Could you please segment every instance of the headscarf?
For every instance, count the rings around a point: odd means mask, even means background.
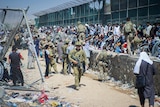
[[[135,67],[134,68],[134,72],[133,70],[134,74],[139,74],[140,68],[140,67],[142,60],[143,60],[151,65],[153,64],[153,62],[149,57],[146,52],[142,52],[141,51],[140,56],[137,62],[136,63]]]

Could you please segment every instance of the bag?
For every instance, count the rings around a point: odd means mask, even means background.
[[[137,36],[134,37],[134,42],[136,43],[140,43],[141,41],[141,39]]]
[[[132,31],[132,27],[131,23],[126,23],[124,28],[125,32],[126,33],[130,33]]]
[[[137,75],[136,78],[136,84],[135,88],[141,88],[145,87],[146,83],[146,81],[145,76],[141,76]]]

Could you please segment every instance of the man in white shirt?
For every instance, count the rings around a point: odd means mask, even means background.
[[[148,22],[147,21],[146,33],[146,37],[149,37],[150,36],[150,32],[152,28],[151,24]]]

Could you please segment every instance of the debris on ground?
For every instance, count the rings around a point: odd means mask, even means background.
[[[64,101],[64,99],[61,99],[63,98],[57,96],[53,97],[49,97],[49,96],[45,91],[45,90],[40,91],[42,92],[30,92],[24,91],[26,92],[22,91],[24,92],[19,91],[15,92],[11,91],[6,92],[4,89],[4,88],[1,87],[0,90],[0,103],[1,107],[79,107],[78,105],[74,104]]]

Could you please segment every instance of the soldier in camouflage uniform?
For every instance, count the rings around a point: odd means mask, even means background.
[[[42,38],[40,41],[40,49],[44,49],[46,44],[47,44],[47,42],[45,38]]]
[[[62,46],[63,56],[62,55],[63,61],[63,69],[62,67],[63,74],[67,75],[65,74],[67,74],[68,60],[67,47],[68,49],[69,40],[66,40],[64,45]]]
[[[137,30],[134,28],[133,24],[130,20],[130,18],[127,18],[126,21],[125,25],[123,27],[122,31],[125,36],[125,39],[127,43],[127,50],[128,54],[132,55],[131,46],[132,41],[134,40],[134,35],[136,34],[137,36]]]
[[[56,74],[57,72],[58,74],[57,65],[55,59],[56,55],[55,57],[55,50],[54,46],[52,42],[49,42],[49,47],[50,45],[49,52],[49,56],[50,60],[49,71],[51,71],[52,66],[53,68]]]
[[[107,80],[108,70],[108,65],[107,58],[109,55],[109,54],[106,50],[106,46],[103,46],[103,50],[100,52],[98,54],[96,58],[96,59],[98,62],[98,67],[100,72],[99,73],[99,80],[102,80],[100,81],[105,82]]]
[[[42,59],[44,51],[45,47],[45,46],[47,43],[46,39],[44,38],[43,37],[40,41],[40,56]]]
[[[86,28],[79,20],[78,23],[77,29],[78,35],[78,39],[84,42],[85,42],[85,36]]]
[[[55,55],[56,63],[58,63],[58,57],[57,46],[57,42],[55,40],[54,45]]]
[[[81,42],[76,42],[76,48],[71,51],[68,56],[69,59],[72,64],[73,62],[73,66],[72,67],[74,72],[75,80],[75,89],[78,90],[79,90],[79,85],[83,71],[81,70],[83,69],[82,66],[82,62],[85,61],[86,63],[86,55],[84,51],[83,49],[82,51],[81,44],[82,46]]]

